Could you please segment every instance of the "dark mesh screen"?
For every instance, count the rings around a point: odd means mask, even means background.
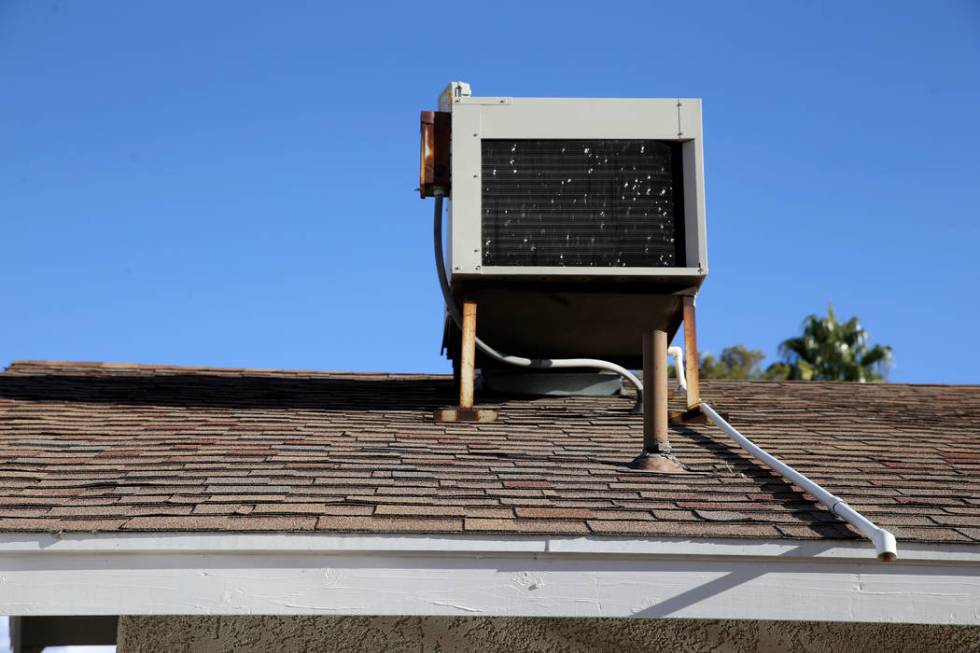
[[[683,218],[680,146],[676,143],[653,140],[482,140],[482,262],[489,266],[547,266],[666,267],[683,265]]]

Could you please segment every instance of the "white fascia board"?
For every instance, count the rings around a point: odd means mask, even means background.
[[[980,547],[904,544],[897,563],[878,563],[869,547],[856,544],[775,540],[710,540],[540,537],[275,534],[144,534],[55,535],[0,534],[0,615],[181,614],[483,615],[488,616],[636,617],[980,624]]]

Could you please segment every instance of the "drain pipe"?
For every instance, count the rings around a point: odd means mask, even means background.
[[[893,534],[879,527],[849,506],[846,502],[834,495],[793,468],[768,453],[736,430],[709,405],[702,401],[700,405],[702,411],[707,417],[754,457],[779,474],[816,498],[818,502],[829,508],[831,512],[852,525],[874,543],[879,561],[890,562],[895,560],[897,555],[896,541]]]
[[[678,383],[678,388],[683,391],[687,391],[687,386],[685,369],[684,356],[682,348],[678,346],[670,346],[667,351],[669,356],[674,358],[674,367]]]
[[[702,400],[699,407],[702,413],[755,458],[813,496],[834,514],[853,526],[873,543],[878,559],[884,562],[894,561],[897,556],[897,543],[893,534],[875,524],[849,506],[845,501],[834,495],[804,475],[767,452],[737,431],[708,404]],[[680,347],[671,347],[669,351],[675,360],[677,370],[683,370],[683,353]],[[678,371],[678,379],[682,388],[686,388],[683,372]]]

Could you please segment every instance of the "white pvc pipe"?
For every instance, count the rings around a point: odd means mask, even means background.
[[[687,389],[686,376],[683,351],[681,347],[677,346],[672,346],[668,348],[668,355],[673,357],[675,370],[678,381],[679,390],[686,391]]]
[[[736,430],[706,403],[702,401],[700,405],[702,412],[743,448],[756,458],[775,471],[816,498],[818,502],[829,508],[831,512],[850,524],[872,541],[875,547],[878,559],[887,562],[895,560],[897,556],[897,545],[893,534],[879,527],[849,506],[846,502],[831,493],[799,472],[768,453]]]

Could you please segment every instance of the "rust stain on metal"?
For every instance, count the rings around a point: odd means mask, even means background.
[[[674,411],[669,414],[669,423],[677,425],[702,424],[707,424],[710,422],[699,407],[692,408],[682,411]],[[727,421],[729,417],[728,413],[718,412],[721,417]]]
[[[643,453],[630,463],[630,467],[637,470],[661,473],[685,473],[684,468],[671,457],[668,433],[668,394],[667,355],[668,335],[663,329],[644,333],[643,341]]]
[[[685,347],[685,368],[687,384],[687,407],[690,411],[700,408],[699,360],[697,342],[694,296],[683,296],[683,316]]]
[[[644,386],[643,401],[643,435],[644,451],[651,452],[669,451],[669,443],[667,429],[668,415],[667,407],[668,397],[667,360],[667,333],[660,329],[643,335],[643,382]]]
[[[473,408],[474,394],[475,356],[476,322],[477,305],[474,301],[466,300],[463,304],[463,318],[461,342],[460,387],[459,407],[463,409],[469,409]]]
[[[459,371],[459,407],[436,409],[435,414],[436,422],[490,422],[495,421],[497,414],[495,410],[474,408],[474,391],[477,305],[475,301],[468,299],[463,302]]]
[[[420,175],[419,188],[420,196],[424,198],[433,196],[437,190],[441,190],[442,194],[449,195],[450,189],[450,160],[451,114],[447,112],[423,111],[420,118]]]
[[[436,410],[434,415],[436,422],[475,422],[486,423],[495,421],[497,417],[497,411],[491,409],[475,408],[449,407],[451,408],[441,408]]]

